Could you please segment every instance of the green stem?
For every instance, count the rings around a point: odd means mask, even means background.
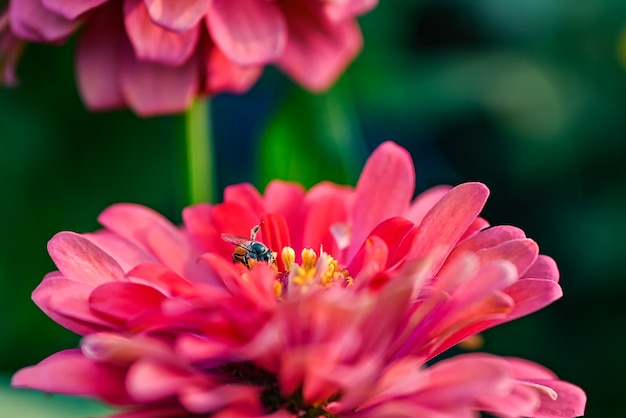
[[[188,186],[188,199],[189,203],[193,204],[201,202],[214,202],[215,192],[215,160],[210,122],[210,108],[208,99],[197,99],[188,109],[185,113],[185,125],[187,156]]]

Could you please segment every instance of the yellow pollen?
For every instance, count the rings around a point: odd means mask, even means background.
[[[295,251],[292,247],[287,246],[282,249],[281,253],[281,257],[285,268],[285,271],[290,271],[292,267],[295,263]]]
[[[305,269],[308,270],[314,267],[317,260],[317,256],[314,250],[313,250],[309,248],[304,248],[301,253],[302,257],[302,264]]]
[[[283,289],[283,285],[280,281],[276,280],[274,280],[273,287],[274,292],[277,299],[280,300],[282,299]]]
[[[309,268],[311,269],[306,269],[302,267],[298,267],[295,275],[292,282],[298,285],[313,284],[314,280],[317,270],[315,267]]]

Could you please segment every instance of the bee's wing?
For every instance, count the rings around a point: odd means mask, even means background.
[[[240,246],[244,246],[245,247],[246,245],[250,240],[240,236],[228,233],[222,233],[221,236],[222,240],[226,242]]]

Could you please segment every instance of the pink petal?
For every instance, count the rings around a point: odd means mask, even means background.
[[[297,242],[293,241],[297,248],[311,248],[317,251],[322,245],[324,250],[335,257],[340,257],[339,249],[336,241],[331,231],[332,225],[338,223],[344,223],[348,220],[349,214],[349,208],[346,201],[340,197],[342,192],[343,188],[334,184],[324,182],[317,185],[306,195],[303,209],[301,209],[305,216],[299,228],[302,232],[302,239],[301,244]]]
[[[48,242],[48,251],[51,257],[61,272],[67,279],[86,284],[96,285],[112,281],[119,281],[126,280],[124,272],[116,261],[101,249],[86,238],[78,234],[71,232],[59,232]]]
[[[205,203],[201,203],[195,205],[189,206],[183,209],[182,216],[184,225],[186,230],[192,238],[194,245],[198,248],[201,253],[206,252],[214,252],[220,245],[221,240],[220,235],[213,224],[213,209],[212,205]]]
[[[362,39],[360,30],[356,22],[349,20],[338,22],[330,22],[323,14],[318,5],[307,0],[281,2],[281,5],[286,15],[289,35],[283,52],[278,61],[278,66],[284,71],[305,87],[314,91],[320,91],[329,87],[361,49]]]
[[[274,212],[282,214],[287,223],[293,243],[301,243],[301,209],[303,204],[305,193],[303,188],[300,184],[283,182],[283,181],[274,180],[268,184],[264,192],[264,205],[268,212]]]
[[[362,244],[364,240],[377,225],[385,220],[404,213],[408,206],[414,192],[415,180],[415,174],[411,156],[406,150],[391,142],[384,142],[370,156],[362,172],[356,187],[356,193],[352,220],[354,227],[348,254],[348,259],[352,257]]]
[[[250,89],[260,76],[263,68],[262,66],[242,66],[235,63],[231,60],[218,48],[210,42],[202,42],[207,45],[200,52],[198,58],[203,70],[203,83],[207,93],[218,93],[222,92],[243,93]]]
[[[234,202],[246,207],[254,213],[259,218],[266,211],[262,197],[255,187],[247,182],[239,184],[228,186],[224,189],[224,202]]]
[[[189,411],[200,414],[218,410],[222,410],[227,406],[235,404],[239,407],[249,404],[248,408],[257,406],[261,388],[253,386],[247,386],[231,384],[224,384],[214,388],[206,389],[198,387],[193,387],[185,388],[179,396],[179,400]]]
[[[75,19],[80,15],[89,10],[93,9],[109,0],[42,0],[43,5],[50,11],[69,19]]]
[[[108,5],[93,13],[81,32],[77,46],[75,62],[79,91],[82,99],[89,108],[96,110],[104,110],[118,108],[125,106],[125,101],[122,95],[119,83],[121,52],[120,45],[126,41],[122,22],[121,13],[114,7]]]
[[[389,257],[386,268],[390,268],[403,260],[406,256],[411,246],[417,230],[412,222],[400,217],[395,217],[384,221],[374,228],[370,236],[375,235],[384,240],[389,250]]]
[[[207,26],[213,40],[218,47],[229,59],[242,66],[265,64],[276,60],[284,48],[286,37],[286,25],[285,20],[277,3],[270,1],[246,0],[212,0],[207,16]]]
[[[497,260],[506,260],[514,264],[517,269],[518,277],[524,274],[537,258],[539,249],[537,244],[532,239],[522,239],[512,240],[493,247],[481,250],[475,253],[479,258],[481,264],[485,264]]]
[[[190,59],[180,66],[174,67],[157,63],[139,61],[129,46],[123,53],[120,75],[120,84],[122,93],[129,106],[137,113],[142,116],[148,116],[160,114],[178,113],[184,111],[190,104],[198,89],[199,79],[198,67],[194,59]]]
[[[100,248],[113,257],[120,266],[126,273],[139,264],[148,263],[157,261],[154,257],[145,250],[137,245],[109,231],[103,230],[94,233],[81,234],[95,244]]]
[[[22,369],[13,376],[11,384],[15,387],[38,389],[43,391],[73,395],[83,395],[95,397],[116,404],[127,404],[129,400],[124,390],[124,370],[100,363],[95,362],[83,356],[79,350],[65,350],[52,355],[36,365]]]
[[[512,297],[516,303],[513,311],[507,319],[509,321],[524,316],[541,309],[563,296],[562,290],[558,283],[548,279],[534,279],[531,278],[519,280],[507,289],[506,293]]]
[[[126,380],[126,384],[129,395],[137,402],[144,403],[157,401],[174,395],[184,386],[193,382],[193,376],[173,366],[147,359],[136,363],[129,369]]]
[[[408,219],[412,221],[417,225],[421,223],[424,217],[432,207],[446,195],[452,188],[452,186],[444,185],[436,186],[421,193],[414,199],[404,216]]]
[[[179,229],[174,226],[165,218],[156,212],[143,206],[131,204],[117,204],[108,208],[99,215],[98,221],[108,229],[120,236],[143,247],[164,264],[180,275],[184,276],[195,270],[196,253]]]
[[[348,19],[364,13],[370,10],[376,6],[379,0],[346,0],[344,1],[329,1],[323,2],[326,15],[333,20],[339,20]]]
[[[527,270],[523,277],[526,278],[537,278],[548,279],[553,281],[558,282],[560,274],[556,263],[551,257],[543,255],[539,255],[537,259],[533,265]]]
[[[85,335],[111,328],[111,324],[96,316],[90,310],[87,302],[89,295],[93,289],[93,285],[75,282],[60,276],[57,272],[48,274],[33,292],[32,298],[35,303],[43,312],[60,325],[80,335]]]
[[[174,32],[157,25],[151,20],[146,6],[143,0],[124,0],[124,21],[127,33],[133,46],[136,57],[139,61],[149,61],[170,66],[177,66],[183,64],[192,54],[197,43],[199,34],[199,27],[194,27],[183,33]]]
[[[260,217],[256,216],[250,209],[237,203],[232,202],[228,202],[213,206],[213,225],[220,234],[223,232],[238,235],[247,238],[250,236],[250,229],[260,222]],[[234,249],[233,245],[225,242],[220,237],[220,246],[219,251],[214,251],[225,256],[231,255]]]
[[[436,251],[433,267],[433,273],[437,271],[460,238],[474,221],[486,202],[489,192],[486,186],[480,183],[464,183],[454,188],[431,209],[420,224],[410,258],[418,258],[425,257]]]
[[[451,405],[473,405],[477,399],[490,393],[501,393],[508,390],[512,383],[509,377],[506,362],[502,359],[492,356],[480,354],[467,354],[458,356],[440,362],[428,369],[430,376],[428,386],[421,390],[415,397],[421,400],[420,404],[426,406],[433,406],[445,407]]]
[[[71,34],[79,25],[80,21],[74,20],[70,20],[47,9],[42,4],[42,0],[21,0],[17,1],[10,1],[9,6],[11,28],[14,33],[20,37],[29,40],[39,42],[49,42],[62,40]]]
[[[132,282],[144,284],[152,287],[166,294],[174,296],[190,296],[195,294],[196,287],[192,283],[160,264],[147,263],[139,265],[127,274]]]
[[[159,308],[160,304],[166,297],[162,293],[151,287],[136,283],[127,282],[123,283],[110,283],[104,284],[96,288],[89,296],[89,305],[94,312],[117,322],[123,325],[137,316],[150,310],[154,310]]]
[[[385,241],[377,236],[371,235],[362,245],[350,262],[347,268],[351,276],[355,278],[355,284],[360,287],[367,285],[372,286],[372,279],[376,278],[375,274],[381,272],[387,264],[388,258],[388,249]]]
[[[144,0],[151,18],[156,23],[172,31],[183,32],[188,30],[195,26],[206,13],[211,0],[178,0],[174,1],[168,0]]]
[[[509,367],[516,379],[524,380],[531,379],[546,379],[553,380],[558,378],[556,374],[547,368],[541,365],[525,359],[510,357],[506,357],[507,362],[509,363]]]
[[[278,265],[279,271],[286,271],[281,255],[280,257],[282,249],[286,246],[291,246],[289,230],[286,222],[283,216],[277,213],[269,213],[261,216],[262,224],[261,228],[263,232],[264,242],[270,249],[278,254],[276,261]]]
[[[558,394],[558,398],[554,400],[550,398],[545,394],[540,392],[541,398],[541,404],[538,410],[534,412],[533,417],[540,418],[569,417],[578,417],[584,415],[587,396],[584,391],[580,388],[570,383],[556,380],[533,380],[531,382],[543,385],[552,389]]]
[[[516,227],[499,225],[479,232],[470,237],[462,242],[455,248],[455,252],[462,252],[466,251],[475,252],[487,248],[493,247],[502,243],[513,240],[526,238],[524,231]]]

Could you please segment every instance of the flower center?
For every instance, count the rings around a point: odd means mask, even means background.
[[[348,271],[340,268],[337,261],[330,255],[326,253],[321,249],[319,258],[314,249],[306,248],[301,251],[301,264],[296,263],[296,255],[295,251],[292,247],[286,246],[281,250],[281,258],[285,267],[285,272],[278,272],[274,285],[274,290],[278,298],[281,298],[285,293],[294,291],[307,292],[314,288],[326,288],[334,286],[352,286],[353,280]]]
[[[238,383],[242,382],[263,388],[260,394],[261,401],[266,411],[270,414],[279,411],[286,411],[298,417],[312,418],[325,417],[331,418],[335,416],[330,414],[323,409],[322,405],[308,405],[304,402],[302,394],[300,390],[289,396],[282,395],[275,375],[260,368],[250,362],[243,362],[239,363],[231,363],[220,366],[218,370],[225,375],[235,379]]]

